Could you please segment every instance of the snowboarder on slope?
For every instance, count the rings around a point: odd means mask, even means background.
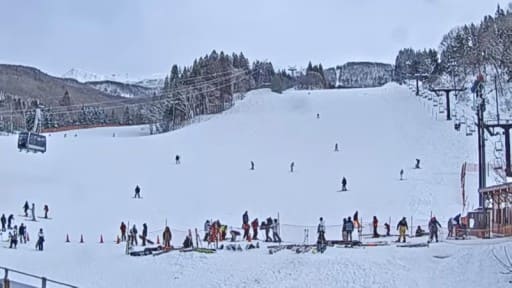
[[[176,165],[180,164],[180,155],[176,155],[175,157],[175,161]]]
[[[400,171],[400,180],[404,180],[403,179],[404,170],[402,168]]]
[[[317,120],[318,119],[320,118],[320,114],[318,112],[316,115]]]
[[[438,228],[442,228],[440,223],[437,220],[435,216],[434,217],[433,216],[429,222],[429,226],[428,224],[430,234],[430,238],[429,242],[432,242],[435,236],[435,241],[438,242]]]
[[[294,171],[294,162],[291,162],[290,167],[290,172],[293,173]]]
[[[48,219],[48,216],[49,208],[47,204],[45,204],[44,207],[44,218],[47,219]]]
[[[334,151],[336,152],[340,151],[338,149],[338,143],[335,143]]]
[[[406,233],[408,229],[407,220],[406,222],[406,217],[403,217],[399,222],[397,225],[397,229],[399,232],[399,237],[397,241],[399,243],[402,238],[404,243],[406,242]]]
[[[420,159],[416,159],[415,169],[420,169]]]
[[[250,234],[249,236],[250,229],[249,220],[248,211],[245,211],[242,218],[243,218],[243,221],[242,228],[244,232],[243,239],[245,240],[249,240]]]
[[[135,190],[135,194],[133,198],[141,198],[140,195],[140,190],[141,190],[139,186],[137,185],[136,184]]]
[[[254,162],[252,161],[250,162],[251,166],[250,170],[254,170],[255,169],[254,166]]]

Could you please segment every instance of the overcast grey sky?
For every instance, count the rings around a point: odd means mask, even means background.
[[[398,50],[403,47],[423,48],[428,47],[437,48],[444,34],[455,26],[471,22],[479,22],[486,14],[494,14],[498,2],[505,8],[510,0],[181,0],[83,0],[0,0],[0,63],[12,63],[34,66],[54,75],[61,75],[71,68],[77,68],[101,74],[122,73],[134,77],[167,72],[172,64],[190,65],[195,58],[204,55],[213,49],[229,52],[243,52],[251,61],[269,59],[278,67],[284,68],[289,65],[306,66],[308,61],[321,62],[325,68],[349,61],[364,60],[393,63]]]

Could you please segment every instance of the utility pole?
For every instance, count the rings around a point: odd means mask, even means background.
[[[484,115],[485,109],[485,100],[483,97],[483,76],[480,74],[474,84],[473,88],[476,94],[477,108],[477,115],[478,137],[478,145],[479,167],[479,189],[486,187],[486,172],[485,149],[485,139],[484,135],[485,131]],[[479,207],[484,208],[485,203],[483,197],[479,192]]]

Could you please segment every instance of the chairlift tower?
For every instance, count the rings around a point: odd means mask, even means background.
[[[418,96],[420,95],[419,90],[419,82],[420,80],[423,81],[429,77],[429,75],[427,74],[415,74],[414,77],[415,75],[416,83],[416,96]]]
[[[451,92],[461,92],[467,90],[464,88],[432,88],[434,89],[429,89],[429,91],[434,92],[437,96],[441,96],[438,93],[444,92],[446,97],[446,112],[447,118],[445,119],[449,121],[451,120],[450,101],[450,97],[449,97]]]

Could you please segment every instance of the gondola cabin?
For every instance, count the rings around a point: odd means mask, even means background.
[[[33,152],[38,152],[45,153],[46,151],[46,136],[39,134],[31,132],[20,132],[18,136],[18,148],[21,152],[23,150]]]

